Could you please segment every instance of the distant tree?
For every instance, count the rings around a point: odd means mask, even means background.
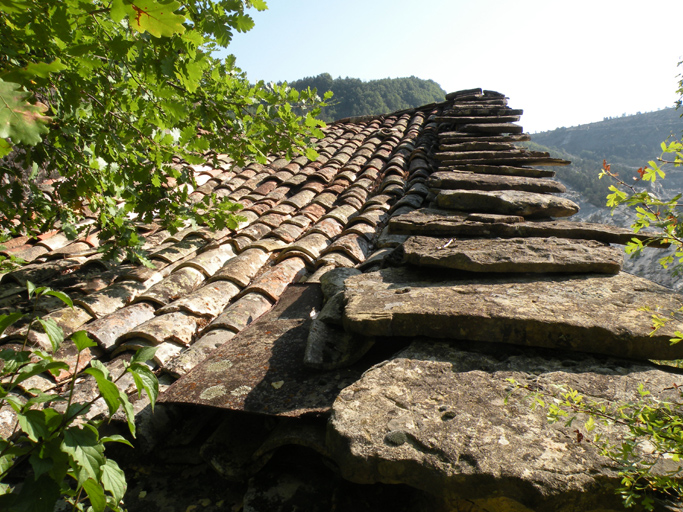
[[[304,90],[308,88],[314,88],[320,91],[332,91],[334,100],[326,107],[322,109],[321,118],[326,121],[332,121],[347,117],[387,113],[403,109],[412,108],[423,105],[444,100],[445,93],[437,83],[431,80],[423,80],[416,77],[374,80],[366,82],[353,78],[341,78],[333,79],[329,72],[313,77],[308,77],[289,83],[291,87],[297,90]]]

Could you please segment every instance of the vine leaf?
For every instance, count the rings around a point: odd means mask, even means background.
[[[48,107],[41,103],[33,105],[26,101],[30,94],[20,90],[20,85],[13,82],[6,82],[0,78],[0,138],[9,138],[15,143],[25,143],[31,145],[35,145],[42,141],[42,136],[50,131],[46,125],[50,118],[44,115]]]
[[[185,32],[183,24],[185,17],[174,13],[181,5],[174,0],[115,0],[112,5],[111,16],[116,21],[121,21],[126,15],[129,19],[129,26],[139,32],[147,32],[156,37],[170,37],[176,34],[181,34]]]

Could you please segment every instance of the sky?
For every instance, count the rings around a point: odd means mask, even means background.
[[[249,32],[236,35],[228,49],[251,81],[290,81],[323,73],[366,80],[414,76],[435,81],[447,92],[478,87],[505,93],[511,107],[525,109],[521,123],[529,133],[599,121],[604,118],[651,111],[675,105],[680,62],[683,58],[683,38],[677,24],[682,5],[680,0],[575,0],[571,1],[539,0],[268,0],[267,11],[250,10],[256,26]]]

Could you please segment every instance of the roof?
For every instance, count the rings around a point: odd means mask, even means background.
[[[343,119],[328,126],[317,144],[319,159],[270,157],[266,165],[253,163],[240,168],[225,159],[220,167],[192,166],[198,186],[189,199],[197,202],[210,192],[242,204],[245,220],[236,231],[213,232],[199,225],[172,235],[153,225],[140,226],[154,269],[125,262],[116,265],[100,258],[97,233],[73,242],[57,230],[34,239],[18,238],[6,243],[4,252],[27,259],[31,263],[1,277],[0,307],[4,311],[26,306],[26,281],[69,293],[75,308],[61,308],[57,301],[43,301],[38,312],[55,320],[67,334],[84,328],[98,344],[86,357],[101,359],[115,376],[132,352],[142,346],[157,346],[153,366],[165,391],[160,402],[290,418],[327,418],[340,391],[358,381],[371,366],[387,359],[417,336],[551,347],[575,324],[579,326],[563,349],[611,354],[616,350],[608,340],[625,340],[606,324],[590,323],[593,310],[566,321],[574,312],[551,308],[556,304],[594,300],[592,308],[621,300],[617,293],[635,282],[621,272],[621,252],[608,245],[624,243],[634,236],[629,230],[567,220],[579,207],[561,195],[564,189],[547,167],[567,164],[516,144],[530,139],[517,122],[523,111],[508,107],[504,94],[476,89],[449,94],[444,102],[385,115]],[[508,314],[503,300],[493,307],[490,298],[502,296],[511,290],[550,308],[544,313],[528,312],[540,331],[519,333],[517,316]],[[641,344],[650,333],[637,331],[645,313],[631,323],[626,355],[640,359],[681,357],[662,332],[655,354]],[[69,379],[68,371],[55,378],[46,374],[30,379],[26,386],[47,390]],[[434,291],[439,308],[427,311],[417,289]],[[56,356],[74,366],[77,360],[66,345]],[[96,390],[84,381],[76,391],[86,401]],[[459,309],[483,311],[478,319],[464,321]],[[4,336],[5,343],[13,344],[23,332],[21,326]],[[47,336],[33,332],[31,343],[48,348]],[[681,300],[662,291],[657,297],[677,305]],[[135,401],[136,411],[147,415],[145,398]],[[595,343],[595,331],[605,332],[605,345]],[[7,436],[9,422],[0,422],[0,435]],[[96,404],[90,414],[102,413],[106,404]],[[613,311],[617,323],[624,310]],[[614,288],[614,295],[595,293]]]

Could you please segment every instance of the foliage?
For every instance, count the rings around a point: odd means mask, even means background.
[[[0,0],[0,158],[0,227],[13,234],[25,233],[34,235],[59,224],[71,238],[90,228],[81,221],[86,215],[95,218],[109,253],[143,257],[135,222],[147,223],[158,220],[172,232],[197,219],[216,229],[236,226],[238,205],[209,196],[196,205],[187,200],[195,183],[189,164],[223,165],[218,157],[224,155],[239,165],[250,159],[265,163],[267,154],[302,152],[313,160],[317,154],[308,147],[314,137],[320,137],[323,123],[315,118],[323,103],[313,90],[296,91],[284,85],[251,83],[235,64],[234,55],[220,62],[211,52],[229,44],[234,31],[245,32],[254,26],[246,8],[266,9],[264,0],[85,0]],[[55,179],[49,197],[41,183],[45,178]]]
[[[322,91],[333,91],[334,102],[322,109],[321,118],[328,122],[347,117],[364,115],[388,113],[444,100],[445,93],[437,83],[431,80],[423,80],[415,77],[373,80],[366,82],[352,78],[340,78],[333,79],[329,73],[324,73],[314,77],[308,77],[289,83],[291,87],[298,90],[304,90],[309,87]]]
[[[662,180],[666,177],[665,166],[680,167],[683,163],[683,143],[679,141],[673,141],[669,143],[663,142],[661,146],[663,152],[658,161],[653,160],[649,161],[647,166],[638,169],[632,179],[633,184],[625,181],[616,173],[611,170],[611,166],[604,160],[600,178],[607,176],[614,180],[617,184],[608,186],[611,193],[607,196],[607,205],[613,209],[625,204],[635,210],[637,220],[631,225],[634,232],[649,228],[653,229],[653,240],[657,239],[673,244],[677,249],[674,255],[667,255],[659,261],[665,269],[674,263],[673,272],[677,275],[683,268],[683,214],[679,211],[680,205],[679,200],[683,194],[678,194],[670,198],[660,198],[646,189],[637,189],[635,185],[642,181],[646,182],[655,183],[658,178]],[[640,252],[648,244],[634,239],[627,244],[626,252],[632,254]]]
[[[533,385],[518,383],[510,378],[514,390],[525,390],[533,402],[533,406],[546,409],[548,420],[552,422],[564,422],[565,427],[573,427],[578,442],[594,443],[600,448],[602,453],[614,462],[621,479],[619,490],[626,508],[639,504],[648,510],[654,510],[656,504],[655,497],[673,499],[683,497],[683,485],[679,477],[683,474],[683,468],[678,464],[683,456],[683,388],[677,389],[681,400],[674,402],[661,401],[651,396],[641,384],[638,388],[639,395],[631,402],[614,402],[594,399],[583,395],[574,389],[548,388],[537,382]],[[601,427],[608,427],[615,424],[619,426],[626,432],[618,445],[610,444],[600,434]]]
[[[76,510],[85,510],[86,497],[95,512],[103,511],[107,507],[115,511],[122,510],[121,501],[126,490],[125,475],[116,462],[104,456],[105,444],[112,442],[131,444],[120,435],[100,437],[98,427],[101,422],[85,418],[93,403],[101,398],[107,403],[109,418],[121,408],[125,414],[131,434],[135,435],[134,412],[126,394],[117,387],[116,382],[127,373],[132,374],[138,392],[146,391],[153,406],[158,394],[158,381],[145,362],[154,355],[154,348],[143,349],[136,354],[119,377],[114,380],[102,362],[93,360],[87,369],[81,363],[82,352],[96,345],[83,330],[69,336],[79,354],[63,395],[32,389],[24,390],[32,377],[48,372],[56,375],[69,369],[69,365],[55,359],[53,355],[37,348],[28,347],[29,335],[35,324],[40,324],[48,336],[54,353],[64,341],[64,333],[52,319],[34,318],[29,325],[20,350],[6,348],[0,351],[0,407],[11,407],[16,415],[13,435],[7,439],[0,439],[0,509],[8,511],[23,510],[52,512],[57,501],[62,498]],[[99,394],[87,403],[74,401],[74,388],[77,380],[87,375],[95,380]],[[37,288],[28,282],[28,296],[34,299],[34,306],[41,297],[53,296],[73,308],[72,301],[63,293],[44,287]],[[23,317],[22,313],[16,312],[9,315],[0,315],[0,334]]]
[[[546,408],[549,421],[565,421],[565,426],[570,427],[577,419],[584,422],[584,433],[593,432],[600,425],[620,425],[626,433],[617,444],[606,443],[598,432],[593,439],[601,449],[602,453],[616,463],[621,479],[620,492],[627,508],[639,503],[648,510],[654,510],[656,496],[677,500],[683,497],[683,468],[679,463],[683,454],[683,389],[675,386],[680,399],[670,402],[655,399],[640,385],[639,396],[630,402],[612,403],[589,398],[572,389],[545,389],[537,385],[533,387],[515,383],[517,388],[525,388],[533,398],[535,405]],[[604,159],[599,178],[608,177],[614,182],[608,186],[607,206],[614,210],[623,205],[636,212],[632,228],[636,233],[644,229],[652,230],[652,239],[672,243],[675,253],[664,256],[659,262],[666,268],[671,266],[674,273],[683,272],[683,215],[680,211],[681,193],[665,198],[658,197],[652,190],[655,183],[666,178],[668,167],[676,168],[683,164],[683,142],[676,140],[661,143],[662,156],[639,168],[630,179],[624,178]],[[652,334],[668,322],[681,319],[683,309],[664,315],[657,313],[652,315]],[[648,244],[634,238],[627,244],[626,251],[633,255],[640,253]],[[672,343],[683,342],[683,332],[676,330]],[[590,441],[580,430],[576,429],[578,441]],[[640,309],[649,311],[649,305],[639,305]]]

